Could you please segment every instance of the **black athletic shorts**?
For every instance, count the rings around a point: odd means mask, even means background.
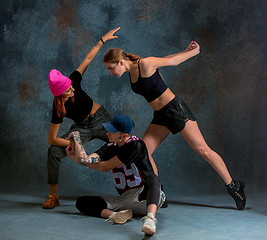
[[[170,130],[172,134],[175,134],[179,132],[184,129],[185,125],[185,123],[189,120],[196,121],[196,118],[188,107],[182,100],[177,97],[173,98],[169,103],[159,110],[158,111],[154,111],[153,119],[152,119],[151,123],[154,124],[165,126]]]

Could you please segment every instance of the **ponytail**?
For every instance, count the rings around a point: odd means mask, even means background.
[[[127,53],[126,56],[128,58],[132,61],[136,61],[142,57],[139,56],[131,53]]]
[[[131,53],[127,53],[127,55],[122,49],[118,48],[111,48],[105,55],[103,59],[103,62],[112,63],[118,63],[121,59],[133,61],[136,61],[142,57],[139,56]]]

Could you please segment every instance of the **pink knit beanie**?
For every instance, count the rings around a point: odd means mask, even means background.
[[[71,80],[67,77],[66,77],[59,72],[58,70],[54,69],[49,72],[48,79],[49,87],[51,92],[54,96],[58,96],[62,94],[69,88],[71,84]]]

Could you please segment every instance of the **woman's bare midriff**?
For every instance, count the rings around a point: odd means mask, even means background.
[[[169,88],[167,88],[167,90],[161,95],[156,99],[151,102],[149,102],[150,105],[154,111],[158,111],[159,110],[169,103],[169,102],[175,98],[175,96]]]

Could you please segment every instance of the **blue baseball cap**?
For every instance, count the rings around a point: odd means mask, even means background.
[[[133,129],[135,125],[133,120],[127,116],[122,114],[120,114],[113,118],[111,121],[102,124],[107,131],[108,132],[112,133],[119,132],[130,134]]]

